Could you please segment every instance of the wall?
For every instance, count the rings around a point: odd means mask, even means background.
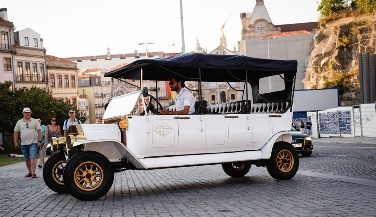
[[[292,36],[278,37],[266,39],[252,39],[242,40],[240,44],[241,47],[245,48],[245,52],[241,49],[242,55],[259,58],[282,59],[289,59],[298,61],[297,75],[296,80],[296,84],[295,89],[304,89],[303,79],[304,79],[306,67],[306,62],[309,56],[311,50],[311,46],[313,41],[312,39],[314,35],[313,33],[309,34],[297,35]]]
[[[312,133],[312,138],[325,137],[354,137],[358,136],[369,137],[376,137],[376,112],[375,103],[369,104],[361,104],[360,106],[346,107],[342,107],[334,108],[316,112],[308,112],[307,115],[311,117],[313,126]]]

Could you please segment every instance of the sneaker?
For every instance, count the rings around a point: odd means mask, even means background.
[[[34,174],[33,173],[32,178],[37,178],[37,176],[38,175]]]

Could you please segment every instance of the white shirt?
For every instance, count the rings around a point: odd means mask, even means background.
[[[63,124],[63,131],[68,131],[68,130],[71,125],[75,125],[80,124],[80,121],[75,118],[76,119],[72,122],[70,119],[70,118],[66,120],[65,120]]]
[[[195,111],[195,99],[193,95],[186,87],[182,88],[180,92],[176,95],[175,99],[176,111],[179,111],[184,110],[184,106],[190,106],[188,114],[193,114]]]

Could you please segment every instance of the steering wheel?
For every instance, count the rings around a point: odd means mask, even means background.
[[[155,106],[154,107],[153,101],[155,101],[155,102],[161,110],[163,108],[159,101],[153,96],[149,94],[148,95],[148,91],[147,88],[143,88],[142,93],[144,98],[145,97],[149,96],[150,97],[149,102],[146,106],[146,112],[152,111],[151,112],[156,115],[160,115],[161,114]]]

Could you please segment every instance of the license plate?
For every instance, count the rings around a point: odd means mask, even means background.
[[[302,143],[296,143],[292,144],[294,147],[302,147],[303,146]]]

